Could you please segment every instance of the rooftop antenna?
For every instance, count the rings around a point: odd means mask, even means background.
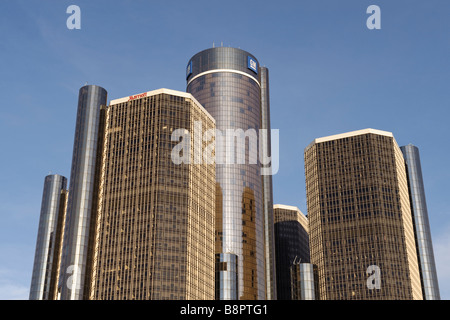
[[[300,264],[301,262],[301,258],[297,258],[299,257],[296,255],[292,263],[292,265],[296,264]]]
[[[221,43],[221,47],[223,47],[223,40]]]
[[[213,48],[215,48],[215,45],[213,40]]]

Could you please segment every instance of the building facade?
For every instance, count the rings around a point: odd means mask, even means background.
[[[266,167],[259,161],[253,161],[262,151],[270,155],[270,137],[266,137],[259,147],[249,139],[244,149],[233,145],[235,137],[246,139],[246,134],[250,131],[259,133],[261,129],[270,129],[268,74],[267,68],[261,68],[258,61],[252,54],[240,49],[224,47],[206,49],[194,55],[188,63],[186,74],[187,86],[186,91],[192,94],[216,120],[216,128],[223,136],[216,136],[216,153],[216,250],[216,299],[224,300],[231,299],[276,299],[275,265],[273,255],[273,215],[272,182],[270,174],[264,174]],[[237,261],[237,278],[227,270],[233,269]],[[230,132],[238,134],[228,139]]]
[[[414,224],[421,277],[422,289],[424,300],[440,300],[440,295],[437,276],[429,221],[421,166],[419,149],[415,146],[411,144],[400,147],[406,161],[408,180]]]
[[[276,270],[277,296],[278,300],[292,300],[292,278],[291,271],[294,264],[303,263],[308,263],[310,260],[309,246],[308,223],[306,216],[295,206],[291,206],[276,204],[274,207],[274,218]]]
[[[54,300],[56,296],[61,254],[62,238],[67,201],[67,179],[61,175],[53,174],[45,177],[42,200],[35,254],[29,299],[32,300]]]
[[[166,89],[161,89],[111,101],[107,109],[101,175],[95,245],[89,299],[112,300],[138,299],[143,300],[177,300],[214,299],[214,250],[215,166],[206,162],[195,163],[198,157],[202,157],[207,145],[198,129],[206,131],[215,129],[214,120],[190,94]]]
[[[311,263],[318,266],[319,298],[326,300],[351,299],[360,300],[368,299],[399,300],[422,299],[421,284],[405,163],[402,153],[391,133],[378,130],[366,129],[348,133],[316,139],[305,149],[305,170],[311,255]]]

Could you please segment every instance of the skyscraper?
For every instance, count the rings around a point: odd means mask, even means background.
[[[421,283],[417,257],[405,162],[402,153],[391,132],[370,129],[366,129],[347,133],[316,139],[305,149],[305,168],[308,214],[310,230],[311,263],[317,265],[320,298],[325,300],[344,299],[392,299],[396,300],[422,299]]]
[[[207,161],[195,161],[203,157],[209,141],[204,140],[202,132],[215,129],[214,120],[190,94],[166,89],[161,89],[110,101],[107,109],[96,232],[90,299],[115,300],[131,299],[176,300],[214,299],[214,246],[215,166]]]
[[[440,296],[435,263],[431,234],[426,201],[425,192],[421,166],[419,150],[416,146],[411,144],[401,147],[407,166],[407,171],[414,225],[421,278],[422,288],[424,300],[439,300]]]
[[[66,189],[67,179],[58,175],[47,176],[45,181],[30,299],[54,299],[75,300],[98,299],[130,299],[175,300],[214,299],[214,264],[215,190],[214,137],[209,134],[215,130],[215,121],[190,93],[161,89],[114,100],[106,106],[106,90],[97,86],[85,86],[80,89],[70,185],[70,193]]]
[[[87,85],[80,88],[77,112],[74,143],[70,178],[69,191],[63,245],[63,252],[59,286],[62,300],[81,300],[86,299],[90,281],[89,276],[91,271],[94,230],[94,224],[96,215],[100,173],[100,165],[103,141],[104,115],[107,102],[107,93],[105,89],[95,85]]]
[[[38,231],[35,255],[30,292],[30,300],[54,300],[56,297],[62,240],[61,237],[63,233],[65,213],[67,201],[67,178],[57,174],[53,174],[45,177]]]
[[[275,268],[273,253],[273,215],[272,182],[270,174],[263,174],[267,169],[261,161],[252,162],[258,152],[270,154],[270,136],[260,140],[259,149],[249,138],[248,147],[244,150],[229,144],[235,137],[246,139],[248,131],[258,132],[262,129],[270,129],[268,74],[268,68],[260,67],[258,60],[251,54],[241,49],[226,47],[216,47],[199,52],[190,59],[186,70],[187,92],[191,93],[215,119],[218,131],[227,136],[222,142],[220,137],[216,136],[216,146],[221,143],[225,145],[222,151],[216,151],[216,268],[216,299],[276,299]],[[245,162],[235,161],[234,157],[245,160]],[[229,132],[237,133],[229,139]]]
[[[292,283],[291,267],[297,263],[308,263],[310,260],[309,247],[308,222],[306,217],[297,207],[277,204],[274,206],[275,254],[276,260],[277,300],[291,300],[292,296],[292,290],[291,281]]]

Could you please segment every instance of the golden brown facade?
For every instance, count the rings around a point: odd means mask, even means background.
[[[256,254],[254,250],[256,246],[256,229],[255,225],[256,217],[256,209],[254,193],[251,188],[245,187],[242,198],[242,239],[243,257],[242,255],[243,263],[243,280],[245,289],[240,299],[245,300],[256,300],[258,295],[257,286],[257,263]]]
[[[53,262],[52,275],[51,277],[52,279],[50,286],[50,295],[49,300],[58,300],[58,285],[60,273],[62,256],[63,244],[63,239],[65,224],[65,219],[67,208],[68,190],[61,190],[61,200],[59,210],[59,214],[61,218],[58,220],[58,224],[57,229],[55,240],[55,258]]]
[[[317,139],[305,149],[305,167],[308,213],[310,232],[311,263],[317,265],[318,270],[320,297],[325,300],[350,299],[360,300],[371,299],[388,299],[401,300],[422,299],[418,265],[404,160],[401,151],[391,133],[369,129]]]
[[[112,101],[107,109],[106,125],[102,161],[102,171],[93,268],[90,295],[90,299],[128,299],[177,300],[214,299],[215,165],[206,163],[176,164],[171,157],[172,149],[180,142],[171,140],[172,131],[183,128],[191,133],[195,131],[194,124],[200,122],[204,131],[215,128],[214,120],[190,94],[164,89]],[[195,143],[190,143],[191,159],[204,150],[207,142],[201,140],[201,148],[195,148]]]

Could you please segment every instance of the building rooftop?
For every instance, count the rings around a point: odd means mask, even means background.
[[[386,136],[394,138],[392,133],[387,131],[377,130],[378,129],[366,128],[368,129],[364,129],[333,135],[327,136],[325,137],[317,138],[312,142],[305,148],[305,151],[315,144],[324,142],[329,141],[341,139],[345,138],[350,137],[367,134],[374,134]]]
[[[187,98],[193,101],[196,105],[200,107],[201,110],[205,112],[205,114],[215,122],[215,120],[210,114],[195,98],[192,94],[186,92],[170,89],[162,88],[129,96],[112,100],[110,101],[109,106],[130,101],[133,100],[160,94],[165,94]]]

